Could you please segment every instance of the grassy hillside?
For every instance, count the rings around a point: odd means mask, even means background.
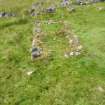
[[[45,31],[49,33],[47,34],[43,40],[45,44],[49,49],[53,50],[53,52],[50,56],[43,59],[36,60],[33,62],[31,61],[30,52],[33,34],[32,35],[34,24],[35,18],[27,16],[23,16],[22,14],[26,9],[30,7],[30,6],[34,0],[0,0],[0,10],[11,11],[16,12],[21,15],[17,17],[9,18],[0,18],[0,105],[105,105],[105,53],[104,55],[105,49],[105,11],[98,11],[97,8],[99,6],[105,6],[105,3],[101,3],[88,6],[76,6],[76,12],[71,13],[67,13],[66,9],[62,10],[57,10],[57,13],[53,16],[49,18],[54,19],[60,20],[62,12],[64,15],[64,20],[67,20],[71,25],[72,32],[79,36],[81,42],[83,46],[84,51],[81,55],[77,57],[65,58],[63,53],[66,47],[67,43],[66,39],[63,37],[59,37],[48,32],[54,30],[59,29],[60,26],[58,25],[43,26]],[[32,75],[27,75],[27,71],[33,71]],[[43,20],[49,17],[44,16],[40,18]],[[55,40],[52,39],[55,38]]]

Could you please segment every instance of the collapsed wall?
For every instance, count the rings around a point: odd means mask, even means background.
[[[77,5],[78,4],[85,3],[83,4],[90,3],[95,3],[100,2],[104,2],[105,0],[76,0]]]

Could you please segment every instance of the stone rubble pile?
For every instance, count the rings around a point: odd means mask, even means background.
[[[61,3],[61,7],[65,7],[69,6],[71,2],[68,0],[63,0]]]
[[[56,12],[56,8],[54,7],[49,7],[46,9],[46,13],[55,13]]]
[[[39,2],[33,3],[31,7],[28,11],[31,16],[36,16],[44,14],[48,13],[47,14],[51,13],[49,14],[54,13],[56,13],[56,10],[59,8],[67,8],[70,13],[72,11],[73,12],[75,8],[72,6],[72,4],[71,0],[62,0],[59,5],[55,5],[57,4],[52,2],[52,4],[51,4],[47,7],[44,6],[46,2]]]
[[[68,23],[70,22],[65,21],[67,22],[63,22],[64,28],[63,26],[63,31],[62,31],[59,33],[65,35],[66,39],[67,37],[68,43],[68,49],[65,53],[64,56],[67,58],[73,56],[79,56],[82,52],[83,47],[80,42],[79,37],[78,39],[77,35],[74,35],[71,31],[69,27],[70,27]]]
[[[44,55],[44,51],[45,52],[43,48],[43,42],[41,40],[42,36],[43,38],[43,33],[41,25],[44,24],[50,25],[53,24],[59,24],[63,25],[62,29],[56,32],[50,32],[56,35],[60,35],[60,38],[63,34],[65,39],[66,37],[68,41],[68,47],[67,45],[68,50],[66,52],[65,50],[64,56],[67,58],[74,56],[78,56],[81,55],[83,47],[81,44],[79,39],[76,35],[72,34],[72,33],[69,27],[68,21],[60,21],[62,20],[58,21],[56,21],[49,19],[51,20],[43,21],[37,21],[35,22],[35,26],[33,32],[35,36],[34,37],[32,43],[31,57],[32,59],[33,60],[37,58],[39,58]]]
[[[35,22],[36,26],[33,31],[33,34],[35,34],[34,38],[33,36],[32,44],[31,57],[32,61],[33,60],[36,58],[40,57],[42,53],[42,50],[44,49],[40,48],[41,41],[40,38],[40,36],[39,36],[41,32],[40,23],[41,22],[36,22],[36,24]]]
[[[61,0],[61,2],[52,1],[54,2],[49,1],[52,3],[49,3],[49,6],[45,6],[47,2],[47,0],[44,1],[40,1],[35,3],[33,3],[31,7],[28,11],[31,16],[38,16],[39,15],[49,13],[47,14],[52,13],[56,13],[56,10],[62,8],[66,8],[68,12],[74,12],[76,9],[74,5],[74,4],[85,5],[91,4],[99,2],[105,1],[105,0],[74,0],[74,2],[71,0]]]
[[[93,3],[101,2],[105,0],[76,0],[76,3],[81,5],[85,5]]]
[[[76,56],[80,55],[83,48],[83,47],[80,43],[79,39],[76,35],[72,35],[71,37],[71,35],[67,37],[69,45],[70,50],[65,53],[65,55],[69,57],[70,56]]]
[[[34,25],[33,34],[34,35],[32,41],[31,55],[31,59],[34,60],[38,58],[46,57],[47,56],[47,52],[43,42],[42,39],[45,33],[42,31],[42,22],[40,21],[36,21]]]

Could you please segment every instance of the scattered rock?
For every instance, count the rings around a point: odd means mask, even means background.
[[[46,13],[55,13],[56,12],[56,8],[54,7],[49,7],[46,9]]]
[[[76,56],[80,55],[83,48],[83,47],[80,43],[78,37],[75,35],[71,35],[73,36],[69,36],[65,37],[68,38],[70,50],[69,52],[69,56]]]
[[[29,15],[34,16],[38,16],[40,14],[38,13],[33,12]]]
[[[32,16],[36,16],[40,15],[43,9],[43,5],[42,7],[43,3],[41,2],[35,2],[37,3],[33,3],[31,7],[28,11],[28,13]]]
[[[76,0],[76,3],[81,5],[85,5],[98,2],[101,2],[103,0]]]
[[[61,7],[65,7],[69,6],[70,2],[69,0],[63,0],[61,3]]]
[[[83,47],[80,43],[79,39],[75,34],[74,36],[70,30],[70,27],[67,25],[69,25],[68,21],[55,21],[50,19],[50,20],[45,21],[36,21],[35,24],[37,26],[34,31],[35,32],[35,36],[32,43],[32,53],[31,51],[32,60],[34,60],[34,59],[44,55],[46,55],[44,56],[48,55],[47,50],[45,52],[45,48],[44,50],[42,43],[40,44],[39,44],[41,41],[41,35],[39,34],[43,33],[41,29],[41,26],[42,22],[45,24],[49,24],[58,23],[61,25],[63,25],[63,29],[62,27],[61,29],[54,32],[53,33],[53,34],[62,36],[68,39],[69,46],[67,47],[69,47],[69,51],[67,51],[64,55],[65,58],[68,58],[72,56],[77,56],[81,54],[81,51]],[[53,37],[55,38],[51,39],[55,41],[56,39],[56,37]],[[39,48],[43,48],[43,50],[41,49]]]
[[[80,5],[86,4],[85,3],[85,1],[83,0],[76,0],[76,3]]]
[[[77,46],[77,50],[82,50],[83,46],[82,45],[78,45],[80,46]]]
[[[4,12],[0,12],[0,18],[5,17],[14,17],[17,16],[13,13]]]
[[[34,72],[32,71],[28,71],[27,74],[29,76]]]
[[[70,52],[70,56],[73,56],[74,54],[74,52]]]
[[[76,57],[77,56],[81,54],[80,52],[75,52]]]
[[[82,53],[81,52],[75,51],[67,53],[64,54],[65,59],[66,58],[68,58],[74,56],[78,56]]]
[[[41,22],[39,21],[35,21],[35,27],[33,29],[33,34],[41,33],[42,31],[41,26]]]

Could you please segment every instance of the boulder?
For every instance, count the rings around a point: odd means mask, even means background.
[[[49,7],[46,9],[46,13],[55,13],[56,12],[56,8],[54,7]]]
[[[33,50],[31,52],[32,60],[34,60],[36,58],[41,56],[42,50],[41,48],[35,47],[31,49]]]

